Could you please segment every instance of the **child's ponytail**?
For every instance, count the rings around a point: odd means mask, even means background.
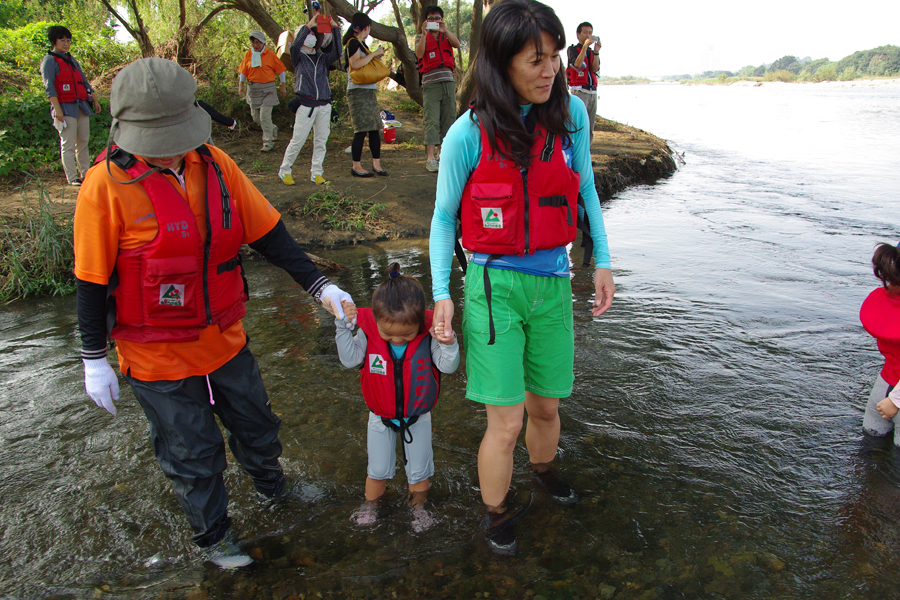
[[[404,275],[400,271],[400,264],[395,262],[388,269],[388,278],[377,287],[372,298],[372,309],[375,320],[405,325],[410,325],[424,322],[425,314],[425,296],[421,284],[414,278]]]
[[[879,243],[872,258],[873,270],[875,276],[881,280],[885,288],[894,293],[900,293],[900,247],[895,246],[887,243]]]

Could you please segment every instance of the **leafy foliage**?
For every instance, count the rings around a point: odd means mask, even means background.
[[[316,218],[326,227],[339,230],[368,229],[377,229],[377,223],[380,213],[385,209],[385,205],[343,194],[333,191],[314,192],[298,206],[289,210],[292,215],[303,218]]]

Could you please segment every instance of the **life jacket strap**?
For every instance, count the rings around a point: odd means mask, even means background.
[[[404,465],[408,463],[405,447],[406,444],[411,444],[413,440],[413,437],[409,427],[418,421],[419,415],[415,415],[407,419],[401,418],[397,419],[399,424],[394,422],[393,420],[382,417],[381,418],[382,423],[394,431],[400,434]]]
[[[493,345],[495,342],[495,328],[492,313],[491,287],[488,270],[488,263],[503,256],[499,254],[492,254],[486,260],[483,271],[483,278],[486,301],[489,320],[489,338],[488,345]]]

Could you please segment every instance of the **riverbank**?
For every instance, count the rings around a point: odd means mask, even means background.
[[[358,179],[350,175],[350,157],[344,150],[349,147],[353,134],[349,123],[340,122],[332,126],[324,168],[328,186],[317,186],[309,180],[311,139],[305,144],[293,168],[294,186],[285,186],[277,175],[291,131],[289,122],[278,123],[281,130],[273,152],[260,153],[261,135],[258,126],[245,127],[233,132],[214,125],[213,136],[215,143],[231,155],[256,186],[282,214],[287,227],[304,246],[313,249],[374,241],[428,236],[438,175],[425,170],[422,116],[416,111],[404,110],[398,96],[390,96],[382,100],[382,107],[391,111],[402,124],[396,131],[396,142],[382,145],[382,165],[391,175],[387,178]],[[597,189],[602,200],[630,185],[653,182],[670,175],[677,169],[667,142],[647,132],[598,117],[591,150]],[[365,227],[344,229],[322,216],[301,216],[307,200],[313,193],[326,202],[340,199],[376,203],[377,216],[367,219]],[[38,181],[0,189],[0,218],[14,219],[20,215],[24,206],[38,203]],[[74,213],[77,189],[65,185],[61,171],[50,175],[43,182],[55,212],[65,215]],[[371,167],[370,154],[366,147],[362,165]]]

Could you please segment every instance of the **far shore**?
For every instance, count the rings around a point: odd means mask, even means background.
[[[868,88],[891,89],[900,89],[900,78],[887,78],[883,79],[861,79],[846,81],[807,82],[801,81],[793,82],[742,80],[729,83],[720,83],[714,79],[701,81],[656,81],[629,83],[605,83],[601,81],[601,85],[683,85],[722,85],[746,87],[781,86],[793,85],[808,86],[823,88]]]

